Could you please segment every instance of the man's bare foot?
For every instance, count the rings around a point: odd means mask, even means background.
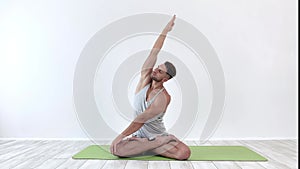
[[[162,144],[161,145],[170,143],[171,142],[176,142],[177,141],[175,136],[173,135],[160,135],[162,136],[158,136],[156,137],[157,141],[158,141]]]

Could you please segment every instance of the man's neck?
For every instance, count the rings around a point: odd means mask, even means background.
[[[161,82],[157,82],[153,80],[152,81],[151,87],[152,91],[154,89],[159,89],[163,88],[163,83]]]

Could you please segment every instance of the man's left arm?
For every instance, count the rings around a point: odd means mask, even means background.
[[[112,153],[116,151],[116,145],[120,142],[126,137],[130,135],[138,130],[149,120],[161,113],[165,111],[167,106],[167,102],[165,96],[162,94],[155,99],[155,100],[144,112],[137,116],[131,124],[119,135],[118,135],[112,143],[110,148]]]

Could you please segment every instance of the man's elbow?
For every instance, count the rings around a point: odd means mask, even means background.
[[[135,123],[138,125],[142,125],[141,126],[145,123],[146,123],[147,119],[145,118],[137,118],[132,122]]]

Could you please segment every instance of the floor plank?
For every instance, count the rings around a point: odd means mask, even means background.
[[[190,161],[170,161],[170,167],[173,169],[193,169],[193,166]]]
[[[104,169],[124,169],[126,166],[127,160],[107,160],[107,161],[103,167],[101,168]]]
[[[21,145],[25,145],[23,147],[15,146],[14,145],[15,149],[9,149],[7,153],[3,154],[0,155],[0,162],[1,166],[5,166],[11,168],[16,166],[26,160],[19,160],[21,159],[17,157],[27,153],[35,148],[35,146],[39,146],[43,145],[43,142],[32,142],[32,146],[24,144]],[[30,157],[26,157],[27,160]]]
[[[224,161],[215,161],[213,162],[215,166],[219,169],[243,169],[235,163],[234,162]]]
[[[2,145],[6,145],[10,143],[16,141],[14,140],[0,140],[0,148]]]
[[[67,161],[66,159],[49,159],[47,160],[40,165],[35,168],[36,169],[54,169],[58,167]]]
[[[268,161],[266,162],[260,162],[259,164],[265,167],[266,168],[271,169],[275,168],[280,169],[284,169],[291,168],[285,162],[281,160],[281,158],[273,154],[273,151],[265,148],[261,148],[264,146],[260,144],[257,144],[258,141],[254,140],[246,141],[248,140],[241,140],[243,141],[239,141],[251,149],[262,155],[268,159]]]
[[[191,163],[194,169],[199,169],[197,168],[204,169],[217,169],[217,168],[214,164],[213,162],[201,161],[191,161]]]
[[[235,164],[236,164],[243,169],[255,169],[253,168],[258,169],[267,169],[260,164],[256,162],[235,162]]]
[[[52,157],[55,154],[59,153],[64,150],[52,150],[52,147],[55,147],[55,145],[60,144],[62,144],[60,142],[56,142],[50,141],[52,142],[44,142],[40,146],[36,145],[31,147],[34,147],[30,150],[22,154],[18,154],[18,155],[11,158],[6,161],[2,164],[10,165],[8,166],[13,167],[19,168],[20,165],[23,168],[33,168],[40,165],[41,164],[45,161]],[[49,151],[50,149],[51,149],[51,151]]]
[[[141,161],[129,160],[126,165],[125,169],[147,169],[148,167],[148,161]]]
[[[10,152],[10,153],[14,151],[21,150],[28,148],[32,148],[33,147],[37,144],[41,144],[44,142],[42,141],[15,141],[17,142],[12,142],[12,143],[3,147],[1,147],[0,152],[0,159],[3,159],[3,157],[7,157],[7,153]]]
[[[49,158],[53,158],[54,155],[64,152],[67,149],[59,148],[60,147],[64,147],[68,146],[68,142],[60,141],[43,141],[41,145],[34,144],[36,145],[32,144],[33,145],[27,147],[32,147],[33,148],[26,152],[25,153],[19,154],[9,159],[2,164],[4,165],[8,165],[9,167],[22,168],[33,168],[38,166],[49,159]]]
[[[148,164],[148,169],[170,169],[170,163],[167,161],[149,161]]]
[[[65,161],[56,168],[57,169],[66,169],[66,168],[70,169],[68,168],[72,169],[75,168],[73,169],[77,168],[76,169],[81,167],[86,161],[87,160],[79,160],[69,159]]]
[[[297,168],[296,164],[297,164],[295,160],[292,158],[290,153],[286,151],[283,150],[277,146],[274,142],[266,141],[256,141],[254,144],[258,146],[259,149],[263,151],[263,152],[267,154],[275,160],[278,161],[283,161],[285,165],[286,165],[290,168]]]
[[[14,167],[14,169],[32,169],[36,168],[42,164],[46,161],[48,160],[45,158],[39,157],[41,158],[33,158],[25,161],[21,163]]]
[[[78,169],[98,169],[102,168],[102,167],[106,162],[106,160],[88,160]]]

